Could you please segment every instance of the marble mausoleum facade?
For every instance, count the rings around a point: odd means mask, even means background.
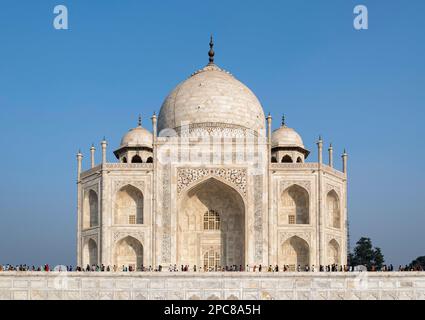
[[[80,266],[97,264],[127,266],[139,269],[143,266],[195,265],[210,268],[221,266],[287,265],[292,269],[331,264],[345,265],[347,260],[347,153],[342,153],[342,171],[335,169],[332,145],[327,149],[328,159],[323,161],[323,142],[320,137],[317,142],[317,161],[308,161],[309,152],[299,134],[282,120],[280,127],[272,131],[272,116],[265,116],[262,105],[251,90],[231,74],[215,64],[213,45],[211,41],[208,64],[174,88],[166,98],[157,116],[153,114],[151,131],[143,127],[141,118],[137,126],[127,132],[114,152],[115,161],[108,161],[108,144],[105,139],[101,142],[102,162],[95,164],[95,146],[90,149],[90,168],[83,169],[83,155],[78,152],[78,196],[77,259]]]

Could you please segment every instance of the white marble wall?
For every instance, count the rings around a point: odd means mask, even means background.
[[[17,300],[58,299],[149,299],[153,300],[166,299],[260,299],[300,300],[311,299],[317,300],[332,299],[352,300],[356,299],[399,300],[412,299],[425,300],[425,272],[355,273],[198,273],[112,273],[22,272],[0,272],[0,300],[9,299]]]

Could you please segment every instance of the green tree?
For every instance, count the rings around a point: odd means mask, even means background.
[[[371,239],[366,237],[362,237],[356,244],[356,246],[354,249],[354,253],[350,257],[351,265],[362,265],[366,266],[368,270],[371,270],[373,265],[377,268],[381,268],[385,260],[380,248],[374,248],[372,244]]]
[[[349,252],[347,258],[348,265],[351,265],[349,266],[355,265],[354,257],[353,253]]]
[[[382,268],[383,265],[385,260],[380,248],[379,247],[375,247],[374,253],[373,256],[373,264],[378,268]]]
[[[425,270],[425,256],[420,256],[411,262],[409,266],[411,268],[417,269],[418,268],[424,270]]]

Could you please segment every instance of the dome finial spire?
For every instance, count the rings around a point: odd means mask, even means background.
[[[142,125],[142,119],[141,114],[139,114],[138,119],[138,126],[141,127]]]
[[[211,34],[210,40],[210,44],[209,42],[210,49],[208,53],[209,57],[209,64],[214,64],[214,57],[215,53],[213,48],[214,46],[213,37]]]
[[[285,116],[283,113],[282,118],[282,123],[281,124],[283,128],[285,125]]]

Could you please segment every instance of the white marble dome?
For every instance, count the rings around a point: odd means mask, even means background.
[[[284,125],[282,125],[282,126],[274,131],[273,130],[272,137],[272,147],[300,147],[304,149],[304,147],[303,142],[301,137],[295,130]]]
[[[161,108],[158,119],[158,132],[164,129],[175,129],[179,133],[179,128],[183,125],[189,125],[189,127],[217,127],[251,129],[261,135],[265,135],[265,117],[261,104],[252,91],[228,72],[211,63],[202,69],[194,73],[189,78],[178,85],[166,98]]]
[[[147,147],[152,148],[152,144],[153,136],[151,132],[144,128],[139,124],[139,126],[135,128],[129,130],[124,136],[121,141],[120,147]]]

